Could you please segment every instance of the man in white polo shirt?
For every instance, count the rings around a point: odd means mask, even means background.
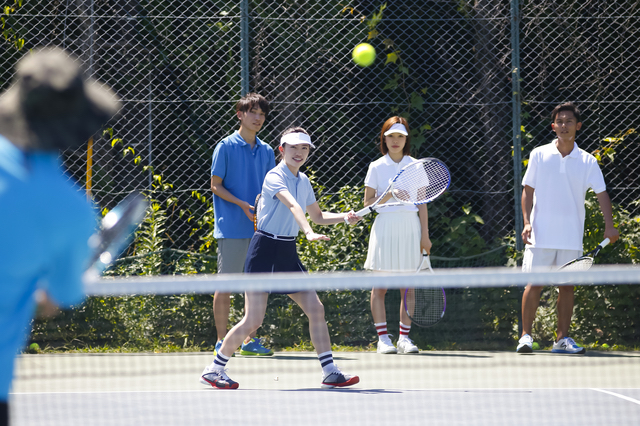
[[[550,143],[536,148],[531,153],[527,169],[523,181],[522,207],[524,223],[522,237],[526,245],[523,261],[523,271],[527,272],[539,268],[556,268],[582,255],[582,244],[584,231],[586,191],[590,188],[596,193],[605,222],[604,238],[609,238],[612,244],[620,237],[613,223],[611,202],[607,192],[603,176],[596,159],[591,155],[578,147],[575,141],[576,133],[582,126],[579,109],[573,103],[569,102],[557,106],[552,113],[552,129],[558,137]],[[573,286],[560,286],[557,303],[557,339],[552,348],[553,353],[584,354],[586,349],[578,346],[568,334],[573,308],[574,295]],[[525,289],[522,302],[522,314],[523,332],[517,348],[517,353],[531,353],[533,345],[531,331],[543,286],[528,285]]]

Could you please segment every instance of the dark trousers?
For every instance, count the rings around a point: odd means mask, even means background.
[[[8,426],[9,422],[9,414],[8,403],[6,402],[0,402],[0,426]]]

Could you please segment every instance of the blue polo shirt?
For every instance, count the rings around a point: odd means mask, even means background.
[[[275,167],[275,158],[273,149],[267,144],[261,141],[256,136],[256,143],[253,148],[236,131],[218,143],[214,151],[212,160],[211,175],[222,178],[222,185],[234,196],[253,205],[256,197],[260,193],[264,179],[268,171]],[[234,239],[251,238],[254,232],[253,222],[248,218],[240,207],[213,194],[215,224],[214,229],[214,239],[229,238]]]
[[[308,178],[304,173],[300,172],[295,177],[283,160],[276,167],[267,174],[262,188],[261,207],[260,213],[258,217],[258,229],[275,235],[284,236],[297,236],[300,229],[292,213],[276,196],[280,191],[288,191],[296,200],[304,212],[306,212],[306,207],[316,202],[315,194]]]
[[[83,298],[82,274],[87,266],[90,251],[87,242],[97,225],[97,216],[85,197],[63,172],[57,153],[34,153],[26,154],[18,149],[5,138],[0,135],[0,401],[7,401],[15,356],[25,345],[29,331],[29,324],[35,309],[34,292],[43,287],[57,304],[65,306],[81,302]]]

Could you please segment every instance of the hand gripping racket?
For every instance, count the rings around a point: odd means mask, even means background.
[[[258,215],[260,207],[259,208],[260,203],[261,193],[259,193],[256,197],[254,205],[254,220],[253,218],[254,224],[254,231],[257,231]]]
[[[361,210],[356,212],[356,216],[363,216],[384,207],[407,205],[418,205],[428,203],[434,200],[447,190],[450,184],[451,180],[449,171],[445,164],[439,160],[434,158],[425,158],[412,162],[403,168],[393,179],[383,194],[370,206],[365,207]],[[395,202],[379,204],[390,192]]]
[[[96,276],[101,274],[122,252],[131,240],[136,229],[145,216],[148,203],[142,194],[136,192],[129,195],[120,203],[105,215],[101,223],[103,228],[89,238],[89,245],[93,252],[86,274]]]
[[[590,269],[594,262],[594,259],[603,248],[609,244],[610,240],[606,238],[593,250],[576,259],[573,260],[566,263],[559,268],[559,270],[566,271],[575,271],[586,270]]]
[[[446,297],[444,288],[430,287],[414,288],[405,290],[404,301],[405,311],[414,324],[420,327],[430,327],[436,324],[443,318],[446,308]],[[429,255],[423,252],[423,259],[416,273],[418,273],[426,267],[433,274],[430,262]]]

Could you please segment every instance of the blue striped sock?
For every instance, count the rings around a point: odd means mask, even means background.
[[[218,351],[215,358],[213,363],[215,367],[223,369],[226,365],[230,358],[225,356]]]
[[[332,371],[335,367],[334,365],[332,353],[331,351],[328,351],[317,355],[323,370],[323,372],[325,375]]]

